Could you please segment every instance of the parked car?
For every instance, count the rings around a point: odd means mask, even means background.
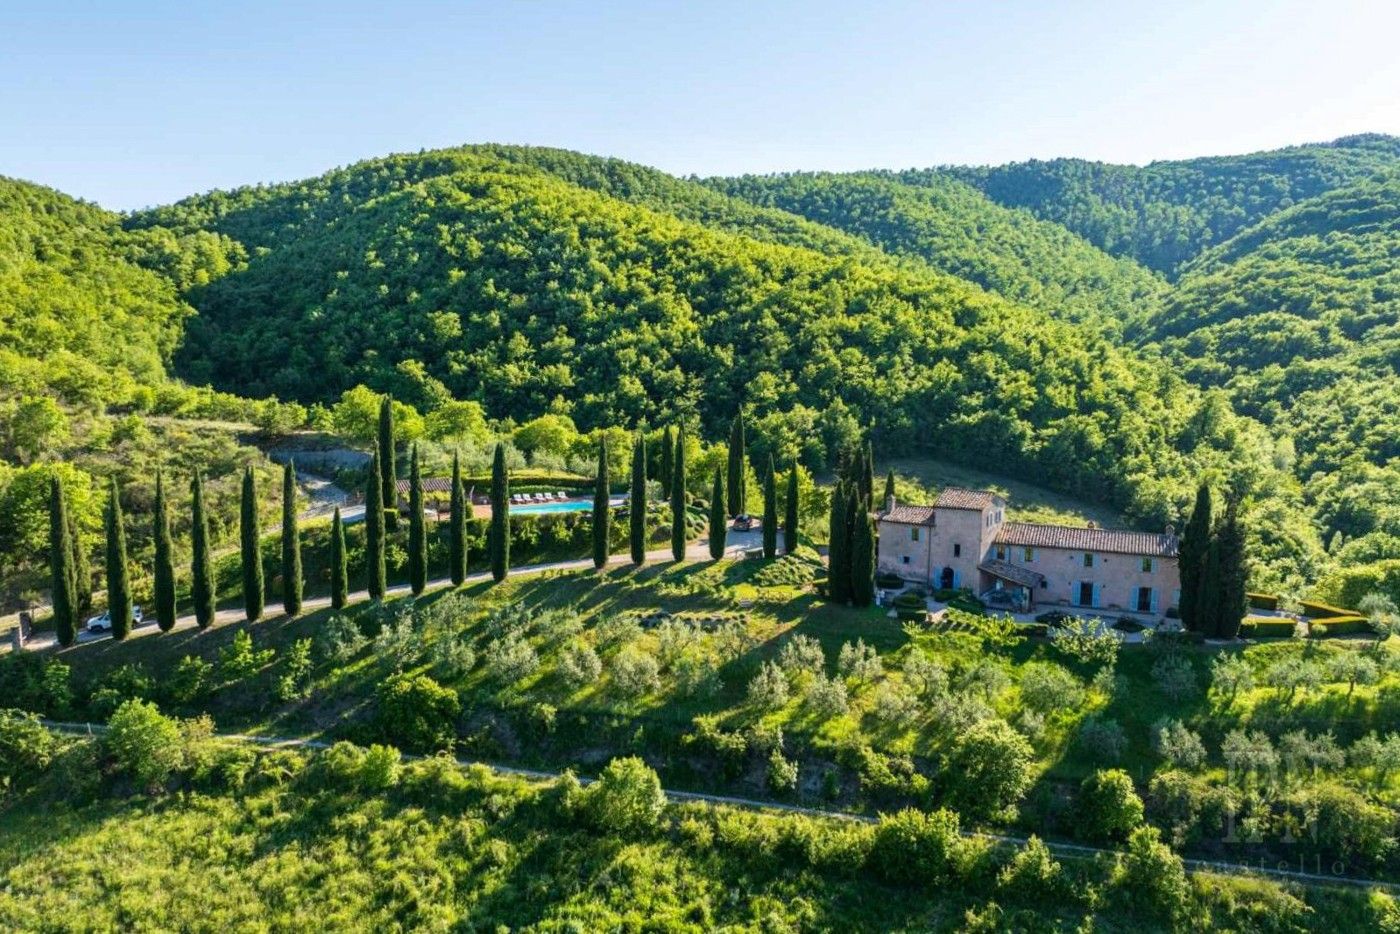
[[[85,627],[86,631],[93,633],[109,632],[111,628],[111,613],[109,609],[101,614],[88,619]],[[140,606],[132,605],[132,628],[142,625],[144,619],[143,612]]]
[[[754,525],[754,518],[746,514],[742,514],[735,517],[733,521],[732,528],[737,531],[748,531],[752,529]]]

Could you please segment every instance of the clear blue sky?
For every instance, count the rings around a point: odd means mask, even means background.
[[[631,159],[679,173],[720,174],[802,168],[904,167],[1073,155],[1122,162],[1248,151],[1366,131],[1400,133],[1400,4],[1375,2],[960,2],[582,2],[219,2],[10,0],[0,5],[0,173],[38,181],[119,210],[157,204],[211,188],[298,178],[385,153],[484,141],[551,145]]]

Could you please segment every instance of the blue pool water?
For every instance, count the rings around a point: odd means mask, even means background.
[[[513,504],[509,507],[511,514],[563,513],[588,510],[592,509],[592,501],[585,499],[572,499],[572,500],[524,504]],[[609,503],[615,509],[623,501],[615,499]]]

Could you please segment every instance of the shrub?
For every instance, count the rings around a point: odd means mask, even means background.
[[[669,669],[698,641],[696,629],[688,623],[676,620],[666,620],[656,630],[658,641],[658,653],[662,666]]]
[[[571,689],[576,690],[597,680],[602,670],[602,662],[594,650],[581,642],[573,642],[564,648],[559,657],[557,670],[565,685]]]
[[[7,706],[53,717],[67,714],[71,706],[70,667],[61,661],[32,652],[19,652],[0,657],[0,696]]]
[[[126,701],[135,699],[150,700],[154,692],[154,682],[141,664],[123,664],[104,675],[89,700],[89,710],[99,718],[108,717]]]
[[[748,686],[747,695],[749,703],[762,710],[776,710],[787,703],[789,690],[787,681],[778,665],[772,662],[765,662]]]
[[[1120,724],[1114,719],[1095,715],[1085,718],[1080,727],[1078,737],[1078,744],[1085,752],[1101,761],[1112,762],[1118,761],[1126,750],[1127,738]]]
[[[628,645],[618,652],[612,660],[610,667],[613,683],[625,697],[636,697],[659,687],[659,668],[656,658],[636,645]]]
[[[1291,638],[1297,633],[1297,625],[1294,620],[1275,617],[1249,616],[1242,621],[1239,631],[1239,636],[1243,638]]]
[[[177,722],[161,714],[154,704],[146,701],[134,699],[124,702],[112,716],[102,744],[122,770],[130,774],[139,786],[149,789],[161,785],[183,764],[184,758],[181,732]]]
[[[441,685],[426,674],[396,676],[381,685],[376,693],[375,725],[380,737],[416,752],[430,752],[453,747],[456,735],[456,722],[461,709],[457,692]]]
[[[1174,653],[1163,656],[1153,666],[1151,673],[1157,688],[1169,699],[1179,702],[1194,693],[1198,687],[1195,671],[1190,659],[1183,655]]]
[[[693,730],[684,737],[683,742],[699,748],[718,760],[726,777],[733,778],[739,774],[747,757],[748,743],[741,733],[722,730],[716,716],[698,715],[693,722]]]
[[[1032,835],[999,873],[997,881],[998,890],[1007,897],[1025,904],[1055,902],[1065,894],[1065,884],[1062,868],[1039,837]]]
[[[992,818],[1006,815],[1014,809],[1032,781],[1033,750],[1027,740],[1001,719],[993,718],[975,724],[957,738],[948,762],[948,775],[954,796],[963,811],[977,816]]]
[[[770,751],[767,773],[767,779],[770,789],[780,793],[792,791],[797,787],[798,773],[798,763],[787,760],[784,756],[780,748],[775,748]]]
[[[58,747],[58,739],[39,722],[39,715],[13,709],[0,709],[0,795],[17,788],[48,768]]]
[[[584,792],[584,807],[592,823],[598,828],[611,833],[634,834],[646,832],[656,828],[664,811],[666,800],[657,774],[638,757],[614,758],[604,770],[597,781]]]
[[[312,644],[311,639],[299,639],[291,646],[283,660],[283,670],[277,682],[276,693],[278,699],[285,702],[306,697],[310,693],[312,666],[311,654]]]
[[[871,682],[883,674],[883,666],[876,650],[859,639],[855,644],[847,643],[843,644],[838,657],[838,671],[842,677],[862,682]]]
[[[477,660],[476,654],[468,641],[455,634],[448,634],[432,642],[431,657],[434,672],[441,678],[450,681],[455,681],[464,677],[475,667]]]
[[[275,653],[273,649],[254,651],[252,637],[246,629],[240,629],[235,633],[231,644],[220,649],[218,666],[220,677],[227,682],[235,682],[240,681],[254,674],[270,663]]]
[[[811,682],[803,699],[803,706],[819,720],[826,720],[846,714],[848,708],[848,702],[845,684],[837,678],[828,678],[824,676],[818,676]]]
[[[335,665],[341,665],[353,658],[364,648],[368,640],[353,620],[341,614],[337,614],[330,617],[315,635],[314,646],[317,655],[326,662]]]
[[[887,727],[903,729],[912,725],[916,720],[919,712],[916,699],[909,690],[901,685],[886,682],[880,685],[871,701],[870,715],[878,723]]]
[[[825,673],[825,655],[820,643],[816,639],[803,635],[796,635],[782,646],[778,658],[778,665],[790,678],[795,678],[804,673],[820,675]]]
[[[958,814],[942,808],[930,814],[909,807],[892,815],[882,815],[875,831],[868,859],[869,868],[887,881],[904,884],[916,884],[933,887],[947,883],[961,875],[966,844],[960,834],[960,824]]]
[[[1121,859],[1115,874],[1115,882],[1132,905],[1147,914],[1174,921],[1183,917],[1189,905],[1190,887],[1182,860],[1165,844],[1160,841],[1160,834],[1156,827],[1140,826],[1129,835],[1127,854]]]
[[[1225,835],[1227,818],[1239,811],[1237,797],[1232,789],[1214,784],[1208,780],[1177,769],[1170,769],[1156,774],[1149,784],[1145,810],[1154,823],[1169,829],[1174,845],[1184,845],[1188,842]]]
[[[712,697],[722,689],[722,683],[718,675],[719,667],[718,659],[710,652],[689,652],[676,662],[674,669],[676,689],[682,697]]]
[[[1130,776],[1121,769],[1097,770],[1082,782],[1078,797],[1079,834],[1086,839],[1104,841],[1125,839],[1130,832],[1142,823],[1145,808],[1135,790]]]
[[[1191,730],[1181,721],[1173,719],[1163,719],[1154,727],[1154,746],[1159,754],[1169,761],[1175,767],[1189,769],[1199,768],[1205,760],[1205,749],[1198,734]]]
[[[166,698],[173,703],[182,705],[191,703],[200,698],[208,688],[213,672],[213,665],[198,656],[186,655],[177,664],[170,675],[162,684]]]
[[[948,688],[948,675],[943,666],[936,660],[915,646],[911,646],[903,665],[903,671],[906,681],[919,697],[925,700],[929,700],[946,692]]]
[[[360,771],[360,788],[366,791],[378,791],[387,789],[397,784],[400,773],[401,754],[398,750],[390,746],[374,744],[367,749]]]
[[[641,633],[640,620],[632,614],[615,614],[601,620],[596,628],[596,640],[600,648],[606,648],[634,641]]]
[[[396,748],[374,744],[367,749],[346,741],[339,741],[320,755],[318,762],[329,786],[348,791],[375,791],[387,789],[398,782],[401,756]]]
[[[1081,707],[1084,699],[1084,690],[1080,681],[1062,666],[1048,662],[1030,662],[1022,668],[1020,688],[1022,700],[1030,709],[1044,713]]]
[[[498,684],[505,687],[513,686],[536,671],[539,665],[539,658],[533,647],[521,637],[516,635],[509,635],[491,643],[484,653],[484,664],[491,679]]]

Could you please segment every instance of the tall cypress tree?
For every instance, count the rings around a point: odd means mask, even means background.
[[[741,409],[736,415],[731,426],[728,454],[728,509],[730,515],[735,516],[747,513],[746,497],[747,490],[746,475],[746,441],[743,414]]]
[[[93,593],[92,574],[88,548],[84,544],[76,513],[70,509],[67,513],[69,525],[69,539],[72,551],[71,565],[74,581],[74,591],[76,599],[75,610],[75,620],[80,621],[91,611]]]
[[[420,595],[426,587],[427,579],[427,549],[424,509],[424,499],[419,452],[416,443],[411,450],[410,474],[408,563],[411,590],[415,596]]]
[[[77,629],[75,581],[71,529],[62,482],[56,475],[50,483],[49,524],[49,535],[53,615],[58,643],[65,647],[73,644],[76,639]]]
[[[367,589],[371,600],[382,600],[386,594],[385,523],[385,510],[383,506],[383,491],[380,459],[377,452],[372,456],[369,475],[366,485],[366,505],[365,509]]]
[[[849,603],[851,595],[851,564],[849,558],[849,521],[847,515],[847,484],[839,479],[832,492],[829,528],[830,536],[828,558],[828,587],[830,599],[839,604]]]
[[[610,485],[607,436],[603,434],[600,438],[600,443],[596,475],[592,519],[592,557],[595,568],[600,569],[606,565],[610,552],[610,533],[611,527],[610,504]]]
[[[687,537],[687,469],[684,446],[685,442],[684,429],[680,429],[676,439],[672,470],[671,500],[672,522],[672,558],[677,562],[684,561]]]
[[[724,474],[720,467],[716,466],[708,515],[709,533],[709,552],[712,559],[718,560],[723,556],[726,544],[727,528],[723,481]]]
[[[333,514],[331,532],[331,606],[338,610],[343,608],[348,601],[348,580],[347,553],[344,528],[340,507],[336,506]]]
[[[1218,537],[1212,537],[1208,546],[1199,579],[1196,612],[1199,628],[1207,637],[1216,638],[1220,635],[1223,581],[1220,541]]]
[[[643,434],[639,430],[634,438],[629,503],[629,540],[632,562],[640,567],[646,560],[646,545],[647,507],[645,443]]]
[[[459,586],[465,582],[468,551],[466,532],[468,509],[461,473],[459,452],[454,452],[452,475],[450,528],[449,541],[449,576],[454,586]]]
[[[262,616],[264,608],[264,584],[260,548],[260,533],[255,474],[251,466],[244,470],[240,501],[240,538],[244,604],[246,620],[255,621]]]
[[[123,640],[130,632],[133,610],[127,556],[126,539],[118,485],[114,478],[111,483],[108,507],[106,513],[106,534],[105,567],[108,608],[113,639]]]
[[[762,545],[764,557],[769,560],[776,556],[777,548],[777,503],[775,470],[772,457],[770,452],[763,484],[764,512],[762,523]]]
[[[871,518],[868,498],[862,495],[856,495],[851,504],[850,523],[852,528],[850,549],[851,593],[852,602],[859,607],[870,606],[874,596],[875,558],[875,533]]]
[[[167,632],[173,628],[177,620],[176,584],[173,557],[173,547],[166,499],[163,484],[163,473],[157,470],[153,520],[155,545],[154,589],[154,611],[160,631]]]
[[[868,501],[872,499],[874,494],[874,470],[873,447],[872,443],[868,438],[862,450],[860,484],[859,494]]]
[[[215,621],[217,600],[216,585],[213,569],[206,507],[204,502],[203,483],[200,473],[196,471],[191,482],[192,498],[192,595],[197,626],[201,629],[207,628]]]
[[[784,526],[784,554],[792,554],[798,546],[799,516],[798,466],[795,461],[788,474],[786,494]]]
[[[887,475],[883,499],[879,505],[883,508],[896,496],[895,481],[895,474],[891,467]]]
[[[1204,564],[1212,536],[1212,511],[1211,492],[1208,484],[1202,484],[1198,491],[1194,507],[1186,525],[1179,543],[1178,560],[1180,583],[1179,613],[1183,624],[1188,630],[1204,632],[1198,611],[1201,582]]]
[[[510,529],[509,520],[509,482],[504,444],[498,442],[494,455],[492,473],[492,511],[490,531],[490,561],[492,577],[497,582],[503,581],[507,575],[509,566]]]
[[[398,509],[396,464],[394,440],[393,396],[387,395],[382,398],[379,416],[377,438],[377,451],[380,463],[381,501],[383,510],[388,510],[385,521],[387,530],[392,531],[398,528]]]
[[[1239,514],[1239,499],[1233,496],[1228,500],[1226,511],[1217,536],[1220,566],[1220,606],[1218,612],[1217,637],[1225,639],[1237,638],[1241,623],[1248,610],[1247,584],[1248,572],[1245,533]]]
[[[301,611],[303,599],[303,574],[299,525],[296,510],[295,465],[290,459],[284,466],[282,496],[281,570],[282,584],[282,600],[285,613],[289,616],[297,616]]]
[[[671,426],[667,426],[663,432],[661,440],[660,465],[658,478],[664,495],[669,498],[672,491],[671,481],[673,470],[673,456],[675,452],[675,440]]]

